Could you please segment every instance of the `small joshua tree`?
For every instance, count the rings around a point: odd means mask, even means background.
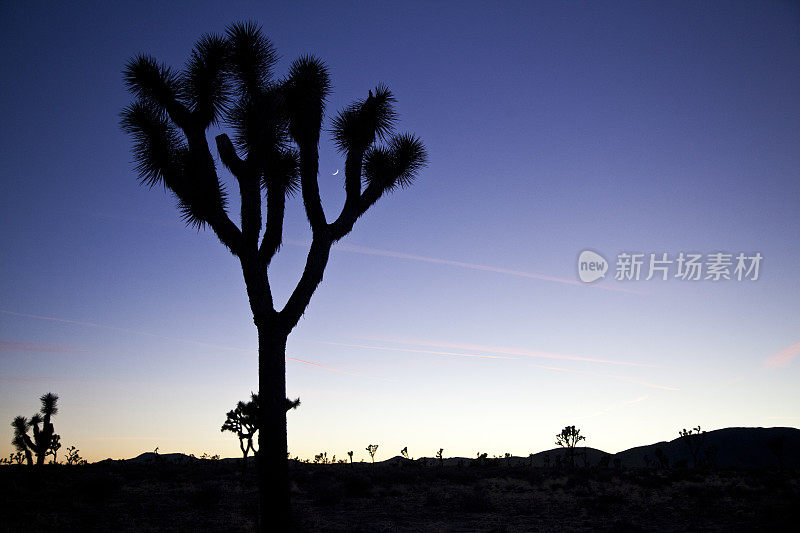
[[[240,443],[240,448],[243,454],[243,470],[246,470],[247,462],[247,458],[250,451],[256,454],[257,450],[254,444],[254,440],[256,433],[259,429],[259,395],[251,392],[251,400],[247,402],[240,401],[234,410],[228,412],[226,420],[221,429],[222,432],[229,431],[237,435]],[[300,404],[300,399],[291,400],[287,398],[285,406],[287,412],[292,409],[296,409]]]
[[[510,467],[511,465],[511,460],[512,454],[508,452],[507,451],[504,455],[505,460],[506,458],[507,466]]]
[[[79,450],[74,446],[67,447],[66,465],[84,465],[88,462],[79,455]]]
[[[367,450],[372,460],[372,463],[374,463],[374,457],[379,445],[370,444],[366,449]]]
[[[47,455],[56,453],[51,449],[55,441],[60,448],[58,442],[60,438],[55,432],[50,418],[58,413],[57,403],[58,395],[51,393],[46,393],[39,398],[42,404],[40,411],[34,414],[29,420],[22,416],[15,417],[11,424],[14,429],[14,435],[12,439],[12,443],[18,451],[24,453],[28,464],[33,465],[32,455],[36,454],[36,465],[43,465]],[[33,429],[33,439],[28,434],[28,429]]]
[[[234,410],[228,411],[226,420],[221,428],[221,432],[229,431],[237,435],[240,443],[240,448],[243,454],[242,467],[246,471],[247,461],[247,457],[250,451],[256,452],[253,442],[254,437],[258,428],[257,414],[258,406],[258,400],[256,394],[251,393],[251,400],[247,402],[239,401]]]
[[[556,445],[565,448],[570,462],[570,466],[574,467],[575,446],[581,441],[586,439],[585,437],[580,435],[580,430],[574,426],[566,426],[560,433],[556,435]]]
[[[436,454],[436,458],[438,459],[440,467],[441,466],[443,465],[443,448],[440,448],[438,452]]]
[[[348,451],[347,454],[349,457],[351,465],[353,462],[353,451]]]
[[[698,455],[702,447],[705,433],[705,431],[701,431],[701,427],[699,425],[696,427],[688,430],[684,428],[679,433],[681,441],[682,441],[692,457],[693,461],[693,467],[697,468],[697,461]]]
[[[408,452],[407,447],[404,447],[401,451],[402,458],[403,457],[407,459],[410,459]]]
[[[7,464],[13,464],[22,465],[25,461],[25,455],[20,450],[15,453],[10,454],[8,461],[7,459]]]

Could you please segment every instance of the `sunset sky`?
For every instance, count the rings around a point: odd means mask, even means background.
[[[425,141],[430,161],[412,188],[382,198],[334,250],[323,281],[287,347],[288,394],[303,404],[288,415],[291,456],[367,456],[366,445],[379,444],[376,460],[393,457],[406,445],[411,456],[474,456],[478,453],[523,455],[551,448],[561,427],[575,424],[587,437],[586,445],[610,452],[677,437],[683,427],[800,426],[800,5],[795,2],[461,2],[265,3],[89,2],[69,7],[48,2],[0,3],[0,176],[0,423],[0,457],[11,453],[12,417],[34,414],[45,391],[60,394],[60,412],[54,420],[64,448],[75,444],[86,459],[127,458],[149,451],[240,455],[236,438],[219,432],[227,411],[257,388],[256,336],[238,263],[211,233],[185,228],[169,194],[138,186],[128,138],[119,129],[119,111],[130,102],[120,72],[128,58],[143,51],[179,68],[200,36],[244,19],[258,22],[280,53],[279,76],[299,54],[313,53],[328,63],[334,87],[327,107],[329,116],[383,82],[398,98],[399,131],[413,131]],[[273,291],[281,306],[299,277],[311,235],[297,197],[290,204],[283,247],[270,269]],[[674,260],[681,253],[732,254],[731,280],[683,280],[646,277],[650,253]],[[344,196],[341,159],[327,134],[320,146],[320,184],[328,218],[339,212]],[[586,285],[578,279],[578,255],[592,249],[610,262],[605,278]],[[642,280],[615,280],[616,259],[620,253],[645,253]],[[733,270],[737,254],[762,257],[757,279],[736,280]]]

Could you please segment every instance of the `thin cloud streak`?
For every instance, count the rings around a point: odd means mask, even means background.
[[[81,352],[86,350],[71,346],[34,342],[0,341],[0,353],[10,352],[11,353],[62,353]]]
[[[370,349],[390,351],[395,351],[415,353],[421,353],[445,356],[458,357],[479,358],[498,359],[515,360],[520,359],[515,357],[500,356],[473,354],[450,352],[446,352],[405,348],[386,347],[371,345],[364,345],[322,341],[317,341],[323,344],[348,347],[353,347],[365,349]]]
[[[563,372],[595,377],[603,377],[627,382],[632,383],[646,387],[655,389],[676,391],[681,389],[675,387],[660,385],[644,381],[634,377],[588,372],[556,367],[540,365],[533,365],[536,367],[548,370]]]
[[[61,382],[76,381],[78,380],[66,379],[62,378],[42,377],[26,377],[23,376],[19,377],[0,377],[0,383],[7,383],[11,384],[16,383],[40,383]]]
[[[589,284],[572,279],[556,277],[547,275],[492,266],[417,255],[341,243],[337,243],[333,250],[369,255],[386,257],[453,266],[473,270],[490,272],[526,278],[560,283],[583,287],[642,295],[642,292],[613,286]],[[308,246],[310,243],[289,239],[283,240],[288,244],[299,246]]]
[[[764,360],[764,364],[769,367],[777,368],[778,367],[785,367],[789,365],[792,360],[800,354],[800,342],[784,348],[768,357]]]
[[[331,367],[317,363],[288,356],[286,356],[285,359],[321,368],[330,371],[371,379],[390,382],[396,382],[396,380],[392,380],[387,378],[375,377],[362,374],[358,372],[348,371]]]
[[[566,360],[627,366],[646,367],[654,367],[654,365],[642,363],[628,362],[553,353],[549,352],[473,344],[439,342],[414,339],[400,339],[365,337],[356,337],[366,340],[399,344],[445,348],[483,352],[498,353],[510,356],[521,356],[550,359]],[[500,356],[492,356],[496,358]]]

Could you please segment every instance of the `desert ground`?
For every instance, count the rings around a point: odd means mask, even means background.
[[[413,531],[796,531],[800,520],[800,477],[797,470],[713,469],[686,468],[540,467],[520,460],[454,461],[443,464],[433,461],[408,461],[397,458],[378,463],[322,464],[291,462],[293,506],[298,531],[351,532]],[[206,460],[180,464],[157,460],[144,462],[108,461],[81,466],[49,465],[39,468],[16,465],[0,467],[2,531],[254,531],[257,510],[255,468],[243,473],[239,460]]]

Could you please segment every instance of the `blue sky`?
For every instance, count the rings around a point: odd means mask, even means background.
[[[416,132],[425,141],[431,160],[413,187],[380,200],[334,252],[323,282],[288,344],[288,393],[304,402],[289,420],[289,450],[305,458],[317,453],[366,455],[366,444],[379,443],[378,457],[394,456],[406,445],[413,455],[474,455],[478,452],[526,454],[551,447],[556,433],[568,423],[583,428],[588,444],[611,452],[676,436],[682,427],[793,426],[800,424],[798,382],[800,226],[800,9],[794,2],[696,2],[379,3],[133,3],[126,6],[91,3],[68,7],[39,3],[0,6],[2,56],[0,154],[3,193],[0,202],[0,420],[35,412],[38,396],[50,390],[62,396],[56,427],[66,446],[76,444],[87,458],[131,457],[149,449],[238,455],[236,439],[218,432],[226,411],[257,387],[256,338],[237,261],[210,234],[184,228],[169,195],[137,185],[128,138],[118,128],[118,113],[129,101],[119,74],[127,59],[142,51],[179,67],[200,35],[239,20],[258,21],[281,55],[278,74],[298,55],[311,52],[327,61],[334,85],[328,115],[384,82],[398,97],[399,130]],[[760,253],[763,257],[758,281],[614,281],[616,254],[623,253]],[[283,302],[298,278],[310,234],[297,199],[287,215],[284,247],[269,271],[276,298]],[[320,183],[328,216],[342,205],[342,181],[331,174],[344,165],[329,139],[322,137]],[[585,248],[600,252],[612,265],[606,280],[578,285],[577,256]],[[0,454],[11,452],[9,426]]]

